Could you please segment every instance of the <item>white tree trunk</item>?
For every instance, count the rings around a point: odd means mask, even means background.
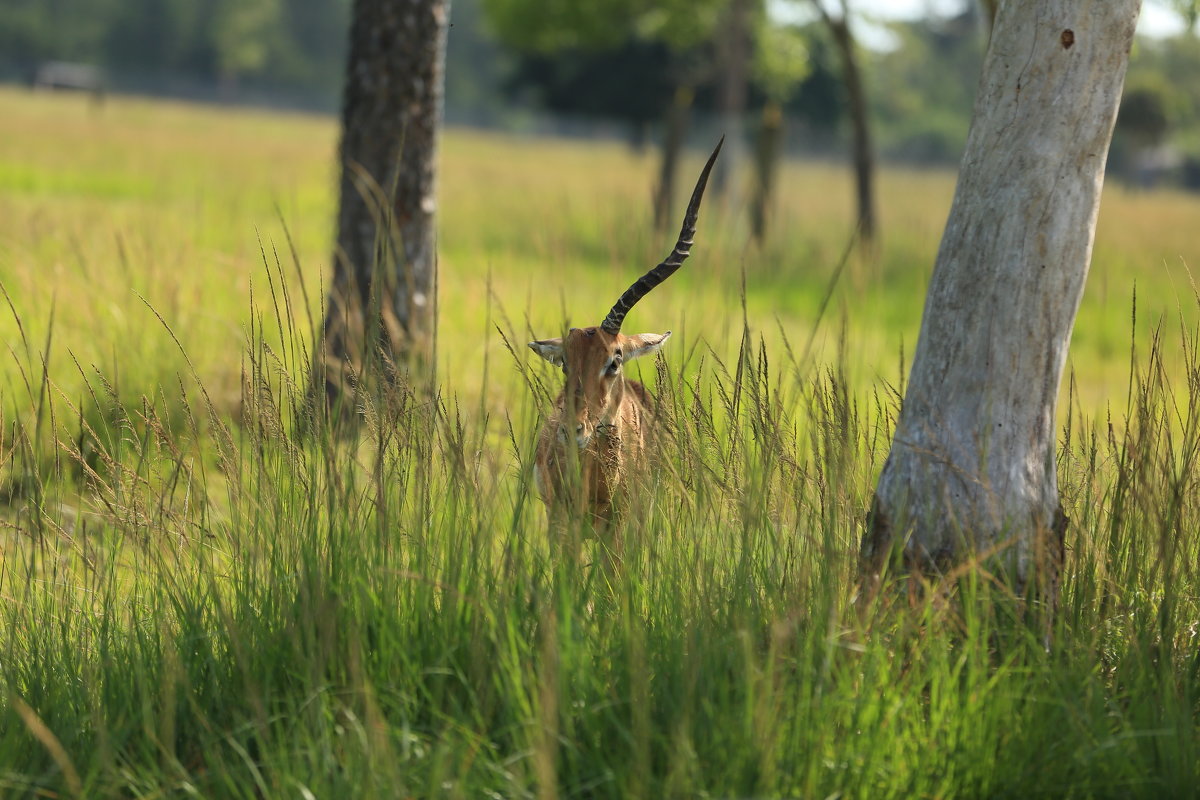
[[[1107,155],[1141,0],[1003,0],[993,30],[956,191],[927,296],[918,344],[892,448],[882,472],[862,553],[864,569],[876,571],[894,547],[901,547],[909,567],[937,568],[977,553],[1003,553],[1017,587],[1023,587],[1048,543],[1052,560],[1061,559],[1061,534],[1065,521],[1060,508],[1055,465],[1057,396],[1071,332],[1088,269]]]

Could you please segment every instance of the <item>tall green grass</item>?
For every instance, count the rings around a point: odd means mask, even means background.
[[[839,372],[779,358],[747,336],[735,364],[705,352],[694,372],[659,363],[655,375],[666,427],[652,478],[619,524],[624,554],[616,567],[602,568],[597,542],[579,560],[557,557],[528,475],[539,375],[506,417],[467,421],[460,399],[405,385],[362,390],[360,435],[349,440],[320,425],[297,426],[301,375],[259,337],[246,354],[240,420],[224,420],[203,388],[162,387],[162,399],[124,405],[101,374],[89,377],[92,401],[106,411],[92,424],[33,362],[22,364],[58,448],[54,459],[41,456],[23,421],[13,423],[2,457],[31,472],[31,490],[13,524],[1,574],[0,787],[15,795],[265,797],[387,796],[612,797],[643,796],[1185,796],[1198,777],[1197,522],[1195,450],[1200,442],[1200,370],[1191,335],[1187,379],[1177,388],[1152,347],[1135,373],[1127,411],[1108,428],[1073,418],[1060,455],[1072,550],[1051,648],[983,568],[966,569],[920,601],[886,591],[874,605],[856,605],[853,553],[895,412],[895,395],[854,396]],[[185,408],[180,425],[166,424],[158,405]]]
[[[699,253],[633,325],[676,327],[667,359],[640,366],[663,406],[664,430],[652,475],[620,522],[621,563],[607,568],[596,541],[566,559],[552,541],[530,477],[534,432],[560,377],[522,354],[529,332],[550,335],[662,256],[632,208],[644,165],[612,151],[464,136],[447,141],[440,380],[436,385],[363,385],[355,436],[297,419],[319,286],[327,198],[273,208],[270,183],[293,160],[306,197],[332,128],[319,120],[234,115],[116,102],[111,117],[81,122],[60,135],[77,146],[78,179],[0,181],[0,277],[9,294],[0,438],[0,795],[80,797],[1189,796],[1197,783],[1200,593],[1196,450],[1200,443],[1196,302],[1139,265],[1140,320],[1131,325],[1121,269],[1161,255],[1139,252],[1144,231],[1109,226],[1079,325],[1087,331],[1064,402],[1060,479],[1070,525],[1064,590],[1050,645],[984,566],[968,567],[922,595],[893,590],[856,604],[855,550],[898,406],[903,365],[949,182],[945,176],[889,174],[893,192],[920,190],[921,201],[892,204],[898,225],[879,262],[851,264],[821,311],[845,230],[834,168],[795,165],[788,174],[821,190],[791,192],[781,208],[820,229],[810,235],[784,227],[763,251],[742,252],[736,229],[714,223],[709,255]],[[0,175],[23,157],[53,176],[51,134],[70,106],[0,95],[35,145],[26,157],[0,143]],[[145,156],[111,170],[126,196],[80,197],[135,123],[150,130]],[[588,194],[555,182],[569,168],[598,180]],[[1095,395],[1116,372],[1129,377],[1106,411]],[[179,175],[185,190],[137,197]],[[1149,197],[1166,209],[1190,208],[1182,198]],[[196,166],[207,146],[217,166]]]

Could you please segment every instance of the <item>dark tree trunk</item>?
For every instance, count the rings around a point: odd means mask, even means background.
[[[764,240],[767,230],[774,184],[774,177],[779,165],[783,128],[783,113],[778,103],[770,102],[763,109],[755,156],[756,176],[756,188],[751,207],[751,221],[754,238],[760,243]]]
[[[340,202],[332,281],[312,385],[334,404],[379,353],[388,369],[433,368],[436,297],[436,156],[442,112],[444,59],[450,0],[355,0],[342,114]]]
[[[877,232],[877,219],[874,194],[874,173],[875,167],[867,100],[858,59],[856,44],[849,26],[849,22],[844,11],[841,17],[823,16],[830,29],[841,60],[843,77],[852,128],[852,153],[855,179],[859,232],[864,242],[872,242]]]
[[[666,128],[662,148],[662,158],[659,178],[654,197],[654,229],[660,232],[667,229],[674,219],[674,189],[675,175],[689,125],[689,121],[694,92],[691,86],[680,86],[675,93],[673,103],[666,120]]]

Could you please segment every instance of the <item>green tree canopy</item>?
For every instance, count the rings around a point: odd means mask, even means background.
[[[618,48],[631,39],[660,41],[678,49],[685,49],[710,40],[725,2],[720,0],[613,0],[485,0],[484,7],[492,29],[505,44],[526,52],[552,53],[570,49],[601,50]]]

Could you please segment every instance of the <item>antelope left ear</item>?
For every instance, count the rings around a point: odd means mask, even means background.
[[[648,333],[626,337],[626,342],[623,357],[627,361],[658,351],[672,334],[671,330],[662,334]]]
[[[528,345],[533,351],[549,362],[560,367],[564,365],[563,345],[561,337],[552,339],[540,340],[529,342]]]

